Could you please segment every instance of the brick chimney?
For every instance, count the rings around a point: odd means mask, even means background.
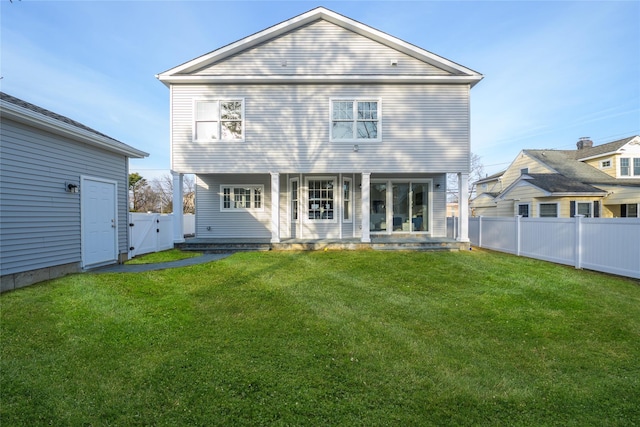
[[[587,148],[592,148],[593,146],[593,141],[588,137],[581,137],[577,143],[576,143],[578,151]]]

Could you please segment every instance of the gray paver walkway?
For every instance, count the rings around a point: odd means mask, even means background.
[[[113,265],[102,267],[90,270],[91,273],[117,273],[132,272],[132,273],[158,270],[196,265],[225,258],[233,254],[231,251],[227,253],[206,253],[197,257],[168,262],[150,264],[146,264],[126,265],[128,264]]]

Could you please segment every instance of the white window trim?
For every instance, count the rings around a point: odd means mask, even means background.
[[[393,178],[379,178],[375,179],[371,179],[370,184],[387,184],[387,198],[385,202],[386,206],[392,206],[393,202],[393,193],[388,189],[392,187],[394,183],[410,183],[413,192],[413,184],[429,184],[428,200],[427,198],[428,206],[428,213],[427,231],[410,231],[408,234],[431,235],[433,231],[433,202],[434,188],[433,179],[431,178],[424,179],[424,178],[413,179],[409,178],[405,179]],[[384,231],[369,231],[373,235],[392,235],[395,233],[391,228]],[[389,225],[393,223],[393,209],[388,209],[386,221]]]
[[[356,97],[348,98],[341,97],[339,98],[330,98],[329,103],[329,141],[336,143],[343,143],[341,142],[352,143],[378,142],[382,141],[382,98],[360,97]],[[377,102],[378,121],[377,138],[362,138],[340,139],[333,139],[332,135],[333,129],[333,102],[337,101],[352,102],[354,103],[354,123],[357,123],[357,102]],[[357,130],[357,125],[354,129],[354,134]]]
[[[556,205],[556,216],[554,217],[543,217],[546,218],[558,218],[560,214],[560,207],[558,202],[539,202],[537,208],[538,206],[538,210],[537,214],[538,218],[542,218],[541,211],[541,205]]]
[[[245,97],[211,97],[209,98],[199,98],[193,100],[192,113],[192,141],[197,142],[245,142],[246,135]],[[196,119],[197,105],[200,102],[218,102],[218,112],[220,102],[228,102],[230,101],[240,101],[242,106],[241,111],[242,119],[240,120],[242,127],[242,138],[238,139],[222,139],[221,121],[219,116],[217,122],[218,124],[218,134],[220,135],[220,139],[197,139],[196,125],[197,121]]]
[[[603,169],[608,169],[612,168],[613,162],[611,158],[607,158],[609,159],[604,159],[600,161],[600,168]],[[604,164],[608,162],[608,166]]]
[[[584,204],[589,205],[589,214],[588,218],[593,218],[594,216],[594,210],[593,201],[580,201],[576,200],[575,203],[575,211],[574,215],[584,215],[579,212],[579,205]]]
[[[300,222],[301,214],[301,194],[300,181],[299,177],[289,178],[288,191],[288,218],[292,223],[297,224]],[[294,181],[297,185],[297,204],[298,202],[297,211],[298,216],[295,220],[293,217],[293,185]]]
[[[519,213],[519,208],[524,205],[528,206],[528,217],[530,218],[532,215],[531,203],[529,202],[525,202],[527,203],[516,203],[515,210],[515,216],[521,215]]]
[[[341,205],[341,218],[343,223],[353,223],[353,198],[354,194],[352,178],[348,178],[342,177],[340,199]],[[348,194],[349,198],[349,214],[348,218],[344,218],[345,201],[344,196],[344,183],[349,181],[349,190]]]
[[[303,202],[303,210],[299,210],[299,214],[303,215],[303,222],[307,224],[329,224],[338,222],[338,215],[341,215],[340,210],[336,208],[339,203],[339,195],[337,193],[342,191],[342,185],[336,176],[310,176],[305,177],[304,186],[302,193],[301,202]],[[309,219],[309,181],[320,181],[323,180],[334,180],[333,203],[333,219]]]
[[[264,212],[265,208],[265,193],[263,184],[221,184],[219,193],[220,205],[220,212]],[[255,194],[253,190],[255,188],[261,188],[261,207],[259,208],[251,207],[253,208],[237,208],[233,207],[227,208],[224,207],[224,189],[229,188],[232,198],[234,193],[234,188],[251,188],[251,202],[253,207],[255,200]],[[231,202],[233,205],[233,198]]]
[[[617,173],[619,178],[635,179],[640,178],[640,174],[635,174],[635,168],[634,164],[636,159],[640,157],[634,156],[631,157],[620,157],[617,162]],[[629,172],[626,176],[622,174],[622,160],[625,159],[629,161],[628,168]]]

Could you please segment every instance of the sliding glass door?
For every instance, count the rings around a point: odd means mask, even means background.
[[[404,181],[386,180],[378,182],[372,182],[370,192],[371,197],[370,214],[370,231],[375,233],[387,234],[392,233],[421,233],[429,232],[430,216],[430,182],[422,181]]]
[[[387,232],[387,211],[386,207],[387,203],[387,183],[372,183],[370,189],[370,231],[375,232]]]

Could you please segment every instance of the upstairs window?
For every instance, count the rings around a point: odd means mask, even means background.
[[[620,175],[623,176],[630,176],[630,159],[628,158],[621,158],[620,161]]]
[[[620,176],[629,176],[640,177],[640,158],[620,158]]]
[[[230,100],[196,100],[194,106],[194,114],[193,137],[193,141],[240,141],[244,139],[243,125],[244,111],[244,101],[241,99],[234,99]]]
[[[380,140],[380,100],[331,100],[331,140],[336,141],[360,141],[371,140],[375,141]]]
[[[603,160],[600,165],[601,169],[611,168],[611,160]]]

